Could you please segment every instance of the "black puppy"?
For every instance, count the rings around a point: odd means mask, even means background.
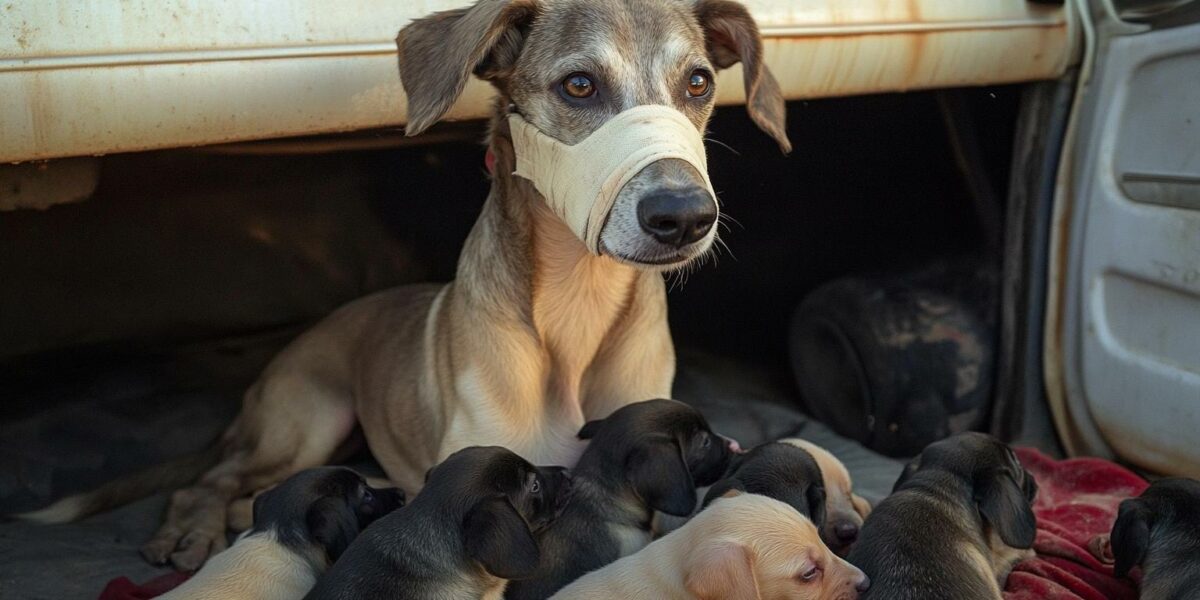
[[[979,433],[963,433],[932,444],[906,467],[890,496],[881,502],[868,517],[847,559],[864,571],[873,583],[861,599],[877,598],[889,600],[951,600],[1001,598],[1001,589],[1014,563],[1030,555],[1036,532],[1036,519],[1031,505],[1037,490],[1035,479],[1023,468],[1010,448],[993,437]]]
[[[383,519],[362,534],[306,598],[319,599],[393,599],[500,598],[507,580],[531,575],[539,564],[540,552],[533,533],[549,524],[562,510],[569,493],[570,483],[564,467],[537,467],[505,448],[494,447],[473,447],[457,451],[427,474],[426,486],[409,505]]]
[[[703,507],[732,490],[770,497],[790,505],[813,522],[819,530],[824,526],[826,508],[826,495],[822,473],[814,458],[808,451],[790,444],[778,442],[770,442],[754,448],[745,454],[733,457],[723,478],[710,487],[703,501]]]
[[[1200,482],[1184,478],[1167,478],[1153,483],[1139,498],[1126,500],[1121,503],[1117,519],[1111,533],[1111,548],[1115,560],[1114,573],[1119,577],[1125,577],[1134,566],[1142,567],[1140,598],[1147,600],[1190,599],[1200,598]]]
[[[333,564],[365,527],[404,504],[404,493],[395,488],[377,489],[370,487],[358,473],[343,467],[324,467],[301,471],[255,499],[253,506],[254,524],[231,548],[216,555],[194,576],[178,588],[160,597],[166,600],[296,599],[304,595],[315,583],[317,576]]]
[[[674,400],[652,400],[625,406],[603,420],[586,423],[578,437],[591,440],[573,472],[573,497],[561,517],[538,536],[542,551],[541,565],[531,578],[510,583],[505,597],[511,600],[544,599],[582,575],[641,549],[651,541],[651,520],[655,510],[681,517],[692,513],[697,503],[696,486],[713,484],[726,469],[732,452],[731,442],[712,432],[703,416],[693,408]]]

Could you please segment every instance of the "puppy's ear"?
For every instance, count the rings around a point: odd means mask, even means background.
[[[489,80],[501,79],[509,73],[522,47],[524,36],[522,29],[532,21],[538,9],[538,0],[480,0],[470,8],[445,11],[414,21],[401,30],[397,38],[401,82],[407,96],[409,121],[405,131],[410,136],[419,134],[443,116],[459,97],[472,73]]]
[[[975,500],[983,517],[998,534],[1003,542],[1013,548],[1026,549],[1032,547],[1036,536],[1036,518],[1030,501],[1026,496],[1026,492],[1017,482],[1011,469],[1005,468],[996,470],[980,475],[975,483]],[[1029,474],[1024,474],[1028,478],[1032,478]]]
[[[664,513],[675,516],[687,516],[692,514],[696,505],[695,484],[678,445],[672,441],[661,441],[638,448],[629,454],[626,464],[627,479],[649,507]]]
[[[805,496],[809,511],[809,518],[819,530],[824,524],[826,519],[826,491],[823,484],[818,483],[814,483],[809,485],[805,492]]]
[[[746,489],[744,484],[739,478],[731,477],[719,481],[710,487],[703,499],[701,506],[702,509],[707,507],[712,502],[719,498],[724,497],[731,492],[740,493],[745,493]]]
[[[688,561],[684,568],[685,588],[698,600],[760,600],[760,594],[754,571],[754,557],[748,548],[735,542],[723,542],[698,550]]]
[[[1142,564],[1149,544],[1150,533],[1147,515],[1143,502],[1137,499],[1132,499],[1121,502],[1117,519],[1112,530],[1110,541],[1114,562],[1114,576],[1125,577],[1133,567]]]
[[[357,515],[343,498],[325,497],[312,504],[306,514],[306,522],[311,540],[323,547],[330,564],[335,562],[357,536],[359,532],[359,525]]]
[[[748,113],[754,122],[777,142],[784,154],[791,152],[791,145],[786,132],[786,109],[782,93],[778,83],[765,65],[762,39],[754,19],[742,3],[726,0],[700,0],[696,5],[696,14],[699,22],[704,31],[709,55],[715,66],[724,69],[740,61],[743,66],[743,74]]]
[[[856,494],[851,493],[851,501],[855,511],[864,521],[870,514],[872,510],[871,504],[864,498]]]
[[[599,419],[586,422],[577,435],[578,438],[582,440],[589,440],[594,437],[603,423],[604,419]]]
[[[469,511],[464,521],[462,533],[464,546],[468,555],[482,565],[487,572],[502,579],[521,579],[532,575],[538,567],[540,559],[540,550],[526,522],[506,498],[495,497],[479,502]]]

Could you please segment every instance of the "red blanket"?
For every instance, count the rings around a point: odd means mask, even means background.
[[[190,577],[190,573],[173,572],[153,579],[142,585],[138,585],[125,577],[119,577],[110,581],[99,596],[99,600],[147,600],[162,595],[180,585]]]
[[[1038,531],[1034,547],[1037,557],[1018,564],[1008,579],[1004,596],[1008,600],[1137,600],[1137,589],[1131,581],[1114,578],[1111,565],[1097,559],[1089,547],[1095,537],[1108,535],[1116,518],[1119,503],[1129,497],[1139,495],[1149,484],[1133,473],[1108,461],[1090,458],[1080,458],[1056,461],[1034,449],[1018,448],[1017,453],[1023,465],[1036,478],[1039,488],[1034,508],[1038,521]]]

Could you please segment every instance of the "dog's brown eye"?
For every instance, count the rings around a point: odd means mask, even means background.
[[[541,485],[540,480],[534,478],[531,483],[529,489],[531,493],[535,494],[540,493],[541,489]]]
[[[711,84],[709,76],[702,71],[697,70],[692,73],[689,79],[688,88],[688,95],[691,97],[698,97],[706,95],[710,91]]]
[[[587,75],[580,73],[575,73],[570,75],[564,80],[562,85],[565,92],[572,97],[581,99],[588,98],[594,95],[596,91],[595,86],[592,81]]]

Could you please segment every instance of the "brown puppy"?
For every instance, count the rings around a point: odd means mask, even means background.
[[[360,423],[368,445],[391,479],[412,495],[420,489],[424,472],[457,449],[476,444],[500,444],[539,464],[573,465],[584,448],[575,435],[588,420],[604,418],[625,404],[670,394],[675,364],[662,271],[681,268],[705,255],[714,244],[718,211],[703,165],[663,154],[609,192],[618,194],[611,205],[596,213],[586,242],[530,180],[514,174],[518,161],[538,158],[515,153],[509,114],[517,113],[533,128],[565,145],[578,145],[623,113],[649,106],[666,107],[692,138],[702,135],[714,108],[715,72],[742,62],[749,116],[787,151],[784,104],[779,86],[763,65],[763,46],[756,25],[744,5],[725,0],[481,0],[468,8],[444,12],[408,24],[398,37],[400,77],[407,95],[410,136],[427,129],[448,111],[472,74],[495,84],[497,95],[488,148],[495,159],[491,193],[461,252],[456,280],[448,285],[407,286],[369,296],[336,311],[285,349],[246,393],[242,411],[212,453],[68,499],[32,517],[45,521],[69,520],[168,486],[192,485],[174,494],[164,525],[142,551],[150,561],[192,570],[223,546],[230,504],[301,469],[326,463]]]
[[[1036,519],[1031,505],[1038,489],[1034,478],[1024,469],[1010,448],[990,435],[972,432],[956,435],[928,446],[903,472],[891,495],[874,508],[848,558],[872,577],[872,589],[863,597],[887,600],[954,600],[1001,599],[1001,590],[1014,563],[1033,554],[1031,549],[1036,533]]]
[[[871,585],[862,571],[833,554],[822,542],[815,526],[806,518],[787,504],[764,496],[731,492],[725,497],[719,498],[684,526],[638,552],[582,577],[556,594],[551,598],[567,600],[659,600],[854,600]]]
[[[838,556],[846,556],[851,546],[857,539],[859,531],[871,511],[871,503],[853,492],[853,482],[845,465],[829,451],[811,442],[798,438],[787,438],[779,441],[800,448],[809,452],[820,468],[824,482],[826,505],[825,518],[821,530],[822,539]]]

